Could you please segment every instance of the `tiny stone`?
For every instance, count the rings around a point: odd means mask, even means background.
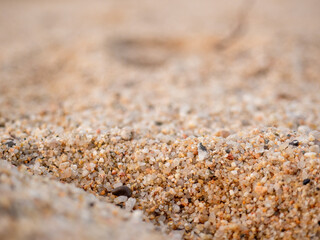
[[[308,134],[310,132],[310,128],[307,126],[302,125],[304,126],[299,126],[298,128],[298,132],[302,133],[303,134]]]
[[[202,161],[208,157],[209,155],[207,151],[207,148],[203,145],[201,144],[203,143],[199,143],[198,146],[198,152],[199,160]]]
[[[174,204],[173,206],[173,210],[176,214],[177,213],[180,211],[180,207],[178,205]]]
[[[125,209],[128,211],[131,211],[134,207],[136,203],[136,199],[134,198],[130,198],[126,201],[125,205]]]
[[[223,130],[221,132],[220,131],[221,137],[226,138],[230,135],[230,132],[225,130]]]
[[[309,134],[312,135],[316,140],[320,140],[320,132],[318,131],[313,131]]]
[[[89,174],[89,171],[85,169],[84,169],[82,173],[82,176],[85,177]]]
[[[123,128],[125,129],[122,129],[121,133],[121,137],[122,139],[127,141],[132,139],[133,135],[132,130],[127,128]]]
[[[12,147],[15,145],[16,145],[13,141],[9,141],[5,143],[7,146],[11,148]]]
[[[234,175],[237,175],[238,174],[237,170],[234,170],[230,172]]]
[[[118,204],[121,203],[126,202],[128,198],[127,196],[120,196],[114,199],[114,203]]]
[[[198,148],[202,151],[207,151],[207,148],[201,143],[199,143]]]
[[[308,179],[304,179],[303,181],[303,185],[308,185],[306,184],[310,183],[310,179],[306,178]]]
[[[125,196],[130,197],[132,196],[132,192],[130,188],[126,186],[122,186],[118,187],[113,190],[112,189],[112,194],[118,196]]]
[[[113,183],[113,188],[115,188],[115,189],[121,186],[123,186],[122,182],[118,182],[114,184]]]
[[[161,121],[155,121],[155,125],[160,126],[163,124]]]
[[[299,146],[299,141],[297,140],[293,140],[293,141],[288,144],[294,146]]]
[[[318,145],[314,145],[309,148],[309,149],[311,152],[318,153],[320,152],[320,147]]]

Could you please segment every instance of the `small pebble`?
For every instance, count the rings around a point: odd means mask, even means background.
[[[299,141],[297,140],[293,140],[293,141],[288,144],[294,146],[299,146]]]
[[[209,155],[206,147],[201,143],[199,143],[198,146],[198,152],[199,160],[202,161],[208,157]]]
[[[310,128],[307,126],[301,125],[303,126],[299,126],[298,128],[298,132],[305,134],[308,134],[310,132]]]
[[[320,131],[313,131],[309,134],[312,136],[317,140],[320,140]]]
[[[113,185],[114,190],[115,189],[121,186],[123,186],[122,182],[118,182],[114,184]]]
[[[155,121],[155,125],[160,126],[164,123],[160,121]]]
[[[131,211],[134,207],[136,203],[136,199],[134,198],[130,198],[126,201],[125,205],[125,209],[128,211]]]
[[[309,148],[309,149],[311,152],[318,153],[320,152],[320,147],[318,145],[314,145]]]
[[[132,130],[127,128],[126,128],[122,129],[122,130],[120,134],[122,139],[127,141],[132,139],[133,135]]]
[[[207,151],[207,148],[201,143],[199,143],[198,148],[202,151]]]
[[[310,183],[310,179],[306,178],[308,179],[304,179],[303,181],[303,185],[308,185],[306,184]]]
[[[180,207],[176,204],[174,204],[173,206],[173,210],[176,214],[177,213],[180,211]]]
[[[112,190],[112,194],[118,196],[123,196],[130,197],[132,196],[132,192],[130,188],[126,186],[121,186],[119,187],[118,187]]]
[[[114,203],[117,204],[122,203],[127,201],[128,197],[126,196],[120,196],[114,199]]]
[[[14,143],[16,142],[10,141],[9,141],[5,143],[7,146],[11,148],[12,147],[17,144]]]

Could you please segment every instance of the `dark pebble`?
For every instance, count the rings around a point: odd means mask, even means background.
[[[94,202],[90,202],[89,205],[89,207],[94,207],[95,203]]]
[[[114,195],[119,196],[125,196],[130,197],[132,196],[132,192],[130,188],[126,186],[121,186],[119,187],[118,187],[114,189],[113,189],[111,193]]]
[[[7,146],[11,148],[12,147],[15,145],[16,145],[13,141],[9,141],[5,143]]]
[[[299,146],[299,141],[297,140],[293,140],[293,141],[288,144],[294,146]]]
[[[308,185],[306,184],[310,183],[310,179],[306,178],[308,179],[304,179],[303,181],[303,185]]]
[[[274,213],[275,216],[279,216],[280,214],[280,209],[279,211],[278,207]]]
[[[319,219],[318,224],[320,227],[320,221]]]
[[[203,151],[207,151],[207,149],[201,142],[199,145],[199,148]]]
[[[229,153],[232,151],[230,149],[225,149],[227,150],[224,152]]]
[[[155,125],[159,126],[163,125],[163,122],[159,121],[155,121]]]
[[[123,204],[117,204],[115,205],[123,209],[124,208]]]

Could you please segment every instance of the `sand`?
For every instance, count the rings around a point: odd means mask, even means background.
[[[319,58],[320,21],[318,1],[240,1],[232,5],[213,1],[48,1],[27,0],[23,1],[1,1],[0,6],[3,13],[0,17],[0,192],[0,235],[1,239],[76,239],[93,239],[97,238],[122,239],[318,239],[320,235],[320,155],[320,81]]]

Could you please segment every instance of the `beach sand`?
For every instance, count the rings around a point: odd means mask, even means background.
[[[320,4],[317,0],[297,1],[238,1],[232,4],[220,1],[146,1],[99,1],[41,1],[37,0],[15,1],[3,0],[0,4],[0,239],[287,239],[320,239],[320,233],[320,35]]]

